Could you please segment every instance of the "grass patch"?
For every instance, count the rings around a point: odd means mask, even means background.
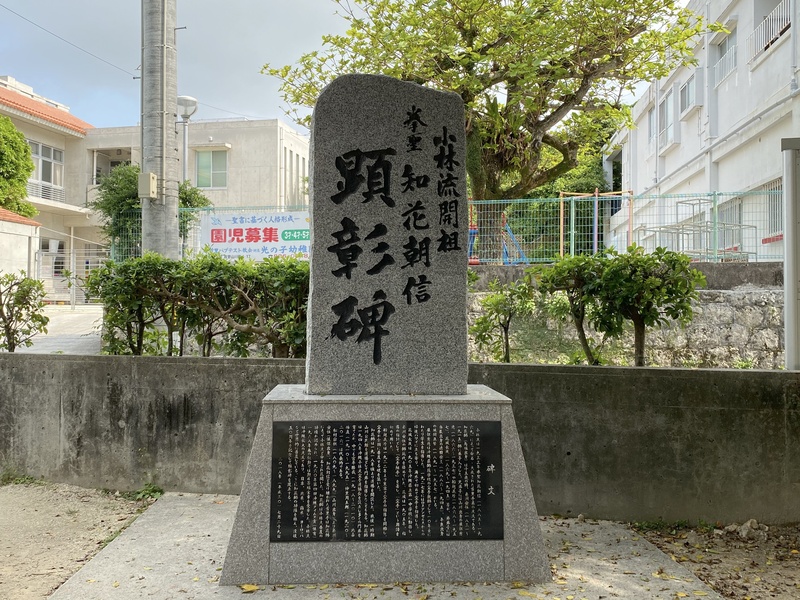
[[[155,500],[159,498],[164,494],[164,489],[151,482],[146,484],[141,488],[137,490],[125,492],[120,492],[120,496],[128,500],[136,501]]]
[[[687,520],[682,520],[674,522],[668,522],[661,520],[655,521],[647,521],[635,522],[631,524],[632,529],[641,533],[653,532],[664,533],[675,535],[680,531],[692,528]]]
[[[31,476],[19,473],[17,470],[11,467],[5,467],[0,474],[0,485],[23,484],[41,483],[38,480]]]

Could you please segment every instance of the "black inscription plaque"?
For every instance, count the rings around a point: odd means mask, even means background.
[[[300,421],[273,423],[273,442],[270,538],[272,542],[326,541],[381,541],[503,539],[501,424],[494,421]]]

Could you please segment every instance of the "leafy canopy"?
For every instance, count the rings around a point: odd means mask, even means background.
[[[216,353],[237,356],[249,356],[253,351],[268,352],[274,357],[303,357],[306,350],[306,321],[309,274],[309,262],[291,258],[271,257],[259,262],[241,259],[232,262],[207,249],[188,260],[177,261],[153,253],[119,262],[109,261],[89,274],[86,281],[87,292],[104,305],[103,330],[104,351],[113,354],[150,354],[183,355],[197,349],[204,357]]]
[[[8,117],[0,116],[0,207],[27,217],[34,217],[38,212],[33,205],[26,201],[27,193],[27,181],[34,169],[30,147],[24,135],[16,128]]]
[[[634,364],[642,367],[645,363],[645,336],[647,328],[667,324],[671,319],[683,327],[693,318],[692,302],[698,299],[697,288],[706,284],[705,275],[692,267],[688,256],[659,247],[649,254],[641,247],[633,245],[624,254],[612,249],[597,254],[566,257],[547,267],[536,267],[533,271],[542,294],[565,294],[570,308],[559,316],[572,319],[589,364],[598,364],[598,358],[584,329],[587,322],[598,332],[609,338],[620,337],[624,332],[626,323],[632,323],[634,331]]]
[[[459,94],[466,104],[467,168],[475,200],[519,198],[576,166],[579,147],[596,142],[611,124],[628,118],[620,96],[639,82],[661,77],[680,64],[691,62],[691,50],[703,26],[699,17],[672,0],[335,0],[350,28],[343,35],[323,35],[322,49],[302,55],[294,66],[265,65],[262,72],[280,79],[284,98],[291,107],[287,112],[299,122],[309,124],[298,107],[312,107],[322,88],[339,75],[349,73],[379,73]]]
[[[41,281],[27,277],[23,270],[18,273],[0,273],[0,350],[14,352],[17,348],[31,346],[33,337],[39,333],[47,333],[46,326],[50,320],[44,313],[45,304],[44,300],[45,294],[44,286]]]
[[[138,195],[138,178],[141,167],[130,163],[117,166],[101,179],[96,198],[87,203],[90,208],[98,212],[102,223],[101,230],[113,246],[118,249],[123,242],[128,252],[123,252],[123,258],[139,255],[141,235],[141,204]],[[211,201],[198,189],[185,180],[179,187],[179,208],[201,208],[211,206]],[[185,238],[193,217],[185,212],[180,215],[179,229],[181,237]]]

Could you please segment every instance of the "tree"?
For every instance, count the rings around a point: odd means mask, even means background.
[[[477,346],[483,350],[491,351],[494,359],[506,363],[511,362],[510,327],[514,318],[533,314],[535,309],[534,290],[526,281],[516,281],[502,286],[496,279],[489,283],[489,292],[480,302],[483,314],[477,318],[474,325],[469,329]]]
[[[564,293],[568,302],[567,312],[553,315],[563,320],[568,317],[574,324],[582,349],[589,365],[598,365],[599,361],[586,333],[585,324],[592,319],[587,319],[594,307],[594,300],[600,283],[605,260],[601,255],[579,255],[564,258],[546,267],[535,267],[531,270],[542,293],[552,295]]]
[[[349,26],[347,34],[322,36],[323,50],[302,55],[295,66],[265,66],[262,72],[280,78],[283,97],[292,107],[286,112],[301,122],[309,123],[296,108],[313,106],[322,88],[339,75],[349,73],[379,73],[460,94],[466,105],[466,167],[474,200],[526,198],[530,191],[566,173],[577,164],[579,147],[595,142],[610,121],[618,123],[629,115],[620,98],[624,90],[632,90],[636,83],[665,76],[673,67],[691,61],[691,47],[704,26],[699,17],[673,0],[503,0],[335,0]],[[496,205],[477,204],[480,258],[499,258],[500,211]]]
[[[597,189],[600,193],[609,191],[603,168],[601,154],[592,149],[582,149],[579,153],[577,166],[567,173],[533,190],[528,199],[510,204],[505,211],[508,224],[529,258],[550,260],[562,251],[559,230],[561,203],[557,200],[561,192],[592,193]],[[592,198],[573,199],[568,197],[563,200],[567,210],[564,215],[564,228],[574,228],[576,235],[567,237],[564,241],[564,251],[570,254],[591,253],[593,248],[593,234],[594,202]],[[599,206],[601,214],[608,200],[601,200]],[[574,211],[569,209],[574,203]]]
[[[241,259],[232,262],[208,249],[186,260],[172,260],[153,253],[119,262],[108,261],[90,273],[86,280],[86,287],[90,295],[104,304],[104,351],[114,354],[184,354],[187,338],[194,337],[204,357],[216,350],[228,355],[249,356],[252,346],[277,358],[306,356],[306,340],[307,299],[309,288],[309,262],[291,258],[271,257],[259,262]],[[174,347],[173,338],[177,338],[178,346]],[[221,336],[222,343],[214,341]]]
[[[32,338],[39,333],[46,333],[49,318],[43,314],[45,291],[41,281],[29,278],[22,270],[19,274],[8,273],[0,275],[0,348],[12,353],[19,347],[32,345]]]
[[[27,196],[27,181],[34,169],[30,147],[24,135],[16,128],[8,117],[0,116],[0,207],[27,217],[34,217],[38,212],[34,206],[25,200]]]
[[[99,213],[102,224],[101,228],[111,245],[118,251],[116,258],[122,259],[141,256],[141,204],[138,195],[138,178],[140,171],[140,166],[128,163],[116,167],[107,175],[101,178],[96,199],[89,202],[88,206]],[[179,187],[179,208],[201,208],[210,206],[211,202],[203,193],[188,182],[182,182]],[[180,215],[179,229],[181,237],[185,238],[195,216],[183,210]]]
[[[634,328],[634,365],[645,366],[644,352],[646,327],[667,323],[670,318],[683,325],[689,322],[693,315],[691,302],[699,297],[695,288],[706,284],[705,276],[699,271],[690,267],[691,260],[688,256],[659,247],[649,255],[643,248],[633,245],[623,255],[612,249],[608,253],[596,293],[597,309],[593,316],[592,324],[598,330],[614,336],[622,333],[624,321],[632,321]]]

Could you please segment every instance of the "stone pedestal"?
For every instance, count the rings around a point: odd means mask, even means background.
[[[306,394],[302,385],[279,385],[265,397],[221,578],[221,585],[291,583],[425,581],[549,581],[550,573],[534,501],[512,412],[511,400],[485,386],[470,385],[466,395],[411,395],[327,396]],[[331,424],[344,428],[344,422],[374,433],[371,422],[405,431],[428,431],[428,438],[410,438],[430,442],[430,431],[479,429],[500,431],[500,448],[479,448],[489,438],[474,438],[481,454],[501,458],[501,466],[480,461],[480,474],[473,474],[484,503],[483,521],[495,520],[503,525],[488,535],[496,539],[481,539],[480,528],[473,528],[471,537],[467,527],[428,532],[427,539],[404,540],[392,535],[379,541],[346,534],[328,523],[309,537],[310,527],[296,539],[290,531],[275,532],[277,511],[272,499],[286,482],[285,460],[273,454],[285,451],[285,441],[275,444],[279,432],[298,431],[305,426],[319,429]],[[457,452],[444,435],[434,433],[433,445],[447,446],[442,452]],[[363,442],[354,453],[370,454],[376,444]],[[315,501],[324,504],[327,490],[314,487]],[[302,470],[309,491],[304,502],[310,504],[310,470]],[[488,495],[500,494],[503,500],[493,505]],[[318,459],[314,469],[326,469]],[[425,480],[425,472],[410,475]],[[307,440],[309,450],[305,457],[311,457],[311,442]],[[410,520],[419,519],[411,508]],[[300,462],[294,459],[295,477]],[[490,506],[494,514],[484,513]]]

